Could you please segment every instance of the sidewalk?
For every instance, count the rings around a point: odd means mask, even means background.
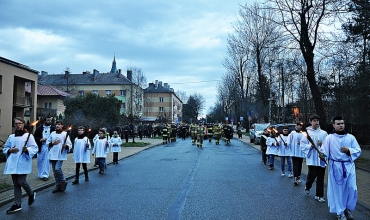
[[[357,203],[367,209],[369,213],[370,207],[370,172],[364,171],[365,170],[356,169],[357,184],[358,192],[358,201]],[[247,136],[243,135],[242,139],[238,139],[241,141],[248,144],[256,149],[260,151],[260,145],[256,145],[252,143],[250,143],[250,139],[249,136]],[[370,159],[370,150],[368,149],[362,149],[362,152],[360,157],[362,157]],[[308,167],[306,166],[305,159],[303,160],[302,169],[302,174],[307,175],[308,171]],[[279,171],[280,169],[280,162],[279,157],[275,157],[278,159],[278,162],[275,161],[275,166]],[[327,181],[328,179],[327,174],[328,172],[327,167],[325,174],[326,175],[325,180],[325,185],[327,185]],[[237,135],[234,135],[234,139],[237,139]],[[293,185],[293,179],[292,181],[292,187]],[[302,192],[303,194],[303,189]],[[326,194],[325,197],[326,199]]]
[[[50,173],[49,181],[44,181],[38,178],[37,173],[37,163],[36,159],[33,159],[33,164],[32,173],[27,175],[27,181],[30,185],[33,190],[38,191],[55,185],[54,177],[51,169]],[[119,160],[125,158],[129,157],[143,151],[163,143],[161,139],[143,138],[143,140],[136,139],[136,141],[145,142],[150,143],[150,145],[143,147],[123,147],[121,152],[119,154]],[[73,179],[75,175],[75,164],[72,157],[72,154],[68,154],[68,160],[63,162],[63,171],[66,179]],[[0,191],[0,207],[14,200],[14,196],[13,187],[12,189]],[[12,185],[11,175],[4,175],[3,173],[5,164],[4,162],[0,164],[0,183],[6,183]],[[94,166],[94,157],[91,157],[91,163],[87,165],[89,171],[92,170],[99,169]],[[106,160],[107,164],[111,164],[113,160],[113,153],[108,153]],[[68,187],[71,187],[71,181],[67,181],[69,182]],[[27,196],[24,190],[23,191],[23,196]],[[81,167],[81,172],[84,172]],[[81,177],[83,178],[83,173]]]

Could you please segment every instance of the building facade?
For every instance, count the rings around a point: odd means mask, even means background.
[[[67,93],[49,85],[38,85],[37,90],[37,117],[39,118],[47,116],[56,117],[62,116],[64,115],[64,111],[66,108],[64,101],[67,98],[72,96],[71,94]]]
[[[49,74],[42,70],[38,82],[41,85],[50,85],[75,96],[90,93],[96,94],[102,96],[114,95],[119,100],[122,102],[121,106],[120,113],[127,116],[131,115],[139,117],[142,115],[143,105],[143,89],[136,85],[132,80],[132,71],[128,69],[126,77],[122,74],[120,69],[117,70],[116,66],[115,57],[114,59],[111,71],[107,73],[100,73],[98,70],[94,69],[92,73],[87,71],[80,74],[71,74],[68,70],[63,74]]]
[[[37,94],[37,83],[38,71],[32,69],[27,66],[5,58],[0,57],[0,104],[1,102],[0,111],[0,140],[6,140],[8,136],[14,131],[13,124],[13,119],[16,117],[23,117],[26,121],[31,123],[36,120]]]
[[[178,123],[182,121],[182,113],[183,103],[174,92],[174,91],[166,82],[162,85],[161,81],[156,80],[155,83],[149,83],[149,87],[144,90],[144,116],[142,117],[149,118],[154,118],[159,121],[164,122]]]

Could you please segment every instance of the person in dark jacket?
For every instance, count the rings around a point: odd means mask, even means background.
[[[123,129],[124,134],[126,142],[127,144],[128,142],[128,141],[130,134],[130,128],[128,124],[126,124],[126,125]]]
[[[267,129],[264,129],[264,130],[260,139],[261,150],[262,154],[262,161],[266,166],[267,162],[267,158],[268,158],[266,154],[267,147],[266,142],[269,135],[269,131],[268,133]]]

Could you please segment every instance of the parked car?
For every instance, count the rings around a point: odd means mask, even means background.
[[[254,125],[253,123],[249,131],[250,137],[250,143],[260,144],[260,138],[263,132],[263,130],[267,128],[270,124],[271,123],[255,123]]]

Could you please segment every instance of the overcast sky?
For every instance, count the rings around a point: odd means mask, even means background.
[[[225,70],[221,63],[226,55],[226,46],[227,34],[233,32],[232,25],[236,20],[239,8],[239,3],[244,4],[249,0],[146,0],[104,0],[98,1],[84,0],[39,0],[35,1],[13,0],[0,0],[1,11],[0,18],[0,56],[23,64],[38,71],[46,71],[50,74],[60,74],[68,66],[73,74],[96,69],[102,72],[109,72],[115,53],[117,66],[124,72],[132,65],[141,68],[145,74],[148,83],[158,80],[168,84],[176,91],[184,91],[188,96],[196,92],[201,93],[206,99],[204,115],[208,112],[209,107],[214,105],[216,98],[216,84]]]

